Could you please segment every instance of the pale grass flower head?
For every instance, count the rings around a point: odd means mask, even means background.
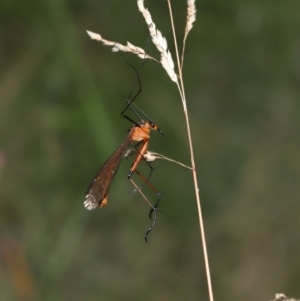
[[[178,81],[177,76],[174,70],[174,64],[171,53],[169,52],[168,48],[167,41],[160,31],[157,29],[155,24],[153,21],[150,13],[149,10],[144,7],[144,0],[138,0],[137,2],[139,10],[140,10],[148,26],[151,38],[153,43],[156,47],[160,53],[161,57],[160,61],[163,67],[166,71],[169,76],[170,76],[171,80],[177,83]]]

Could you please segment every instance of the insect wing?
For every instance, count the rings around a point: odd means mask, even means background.
[[[130,131],[126,139],[111,156],[104,164],[98,172],[96,176],[93,181],[88,188],[84,203],[85,208],[89,210],[95,209],[99,206],[102,207],[106,205],[107,201],[107,196],[109,188],[117,172],[124,155],[126,149],[129,145],[131,141]]]

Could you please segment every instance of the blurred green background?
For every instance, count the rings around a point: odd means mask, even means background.
[[[124,139],[131,124],[120,116],[136,76],[126,61],[139,68],[142,62],[131,54],[117,53],[88,37],[85,30],[97,32],[107,39],[124,43],[128,41],[145,49],[147,39],[147,28],[134,1],[100,0],[74,0],[16,1],[2,0],[0,4],[0,52],[1,56],[0,99],[0,300],[208,300],[207,289],[191,171],[166,161],[155,161],[152,182],[163,194],[157,224],[146,245],[143,236],[150,223],[148,217],[149,207],[138,193],[134,193],[127,177],[130,161],[123,163],[111,187],[108,206],[103,210],[86,211],[83,206],[86,189],[100,166]],[[198,173],[215,300],[270,300],[278,291],[294,297],[300,297],[300,155],[300,32],[300,1],[204,1],[197,1],[197,20],[187,40],[184,75]],[[176,88],[159,64],[148,60],[141,73],[143,91],[135,102],[164,130],[165,138],[153,132],[149,148],[188,165],[190,160],[182,107]],[[167,38],[170,49],[174,50],[166,1],[148,0],[145,4],[150,10],[157,26]],[[176,0],[173,5],[178,41],[181,46],[186,16],[186,1]],[[150,42],[146,52],[158,58],[155,48]]]

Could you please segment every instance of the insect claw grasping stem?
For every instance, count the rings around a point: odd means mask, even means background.
[[[151,211],[151,215],[154,211],[154,218],[152,224],[148,230],[146,231],[145,236],[145,238],[144,236],[146,242],[148,243],[148,236],[149,234],[153,229],[156,223],[157,217],[157,210],[155,209],[151,209],[152,213]]]
[[[149,217],[152,221],[153,220],[151,227],[146,231],[145,236],[145,240],[148,244],[148,236],[149,234],[153,229],[156,223],[157,217],[157,212],[160,210],[157,210],[158,204],[159,206],[160,198],[160,194],[161,193],[157,192],[157,200],[156,204],[152,207],[149,213]],[[154,218],[153,216],[154,213]]]

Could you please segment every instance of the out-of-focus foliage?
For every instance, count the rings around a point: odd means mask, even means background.
[[[123,162],[111,188],[108,207],[90,212],[83,208],[84,192],[97,170],[125,137],[131,124],[120,116],[136,76],[126,61],[139,68],[142,61],[129,54],[115,53],[86,36],[85,29],[100,33],[105,38],[123,43],[129,41],[144,48],[147,43],[147,28],[133,1],[79,1],[50,0],[40,1],[4,1],[0,3],[0,223],[0,300],[195,300],[208,299],[191,172],[170,162],[155,161],[152,182],[163,193],[157,225],[149,237],[149,244],[144,243],[143,236],[150,223],[148,217],[149,207],[138,193],[133,192],[127,177],[130,161]],[[277,291],[296,297],[300,296],[300,87],[300,1],[207,1],[197,1],[197,20],[187,40],[184,74],[200,187],[215,300],[270,300]],[[165,137],[152,133],[150,149],[187,164],[189,160],[185,123],[177,90],[159,65],[148,61],[141,72],[143,91],[135,102],[165,131]],[[166,1],[149,0],[144,4],[150,9],[157,26],[167,38],[170,49],[174,50]],[[179,45],[184,32],[187,1],[172,1]],[[150,42],[147,48],[149,54],[159,57]]]

